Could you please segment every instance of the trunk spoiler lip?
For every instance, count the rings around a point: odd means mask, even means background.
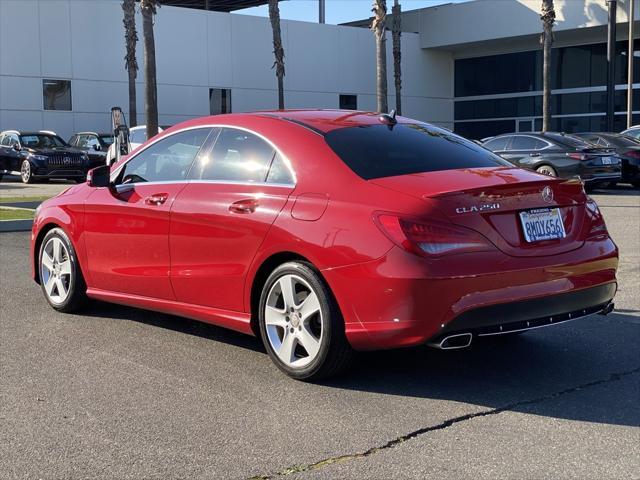
[[[512,184],[513,187],[518,186],[530,187],[537,185],[541,187],[547,186],[570,185],[583,186],[583,181],[578,177],[563,179],[555,177],[550,177],[547,179],[534,180],[528,181],[524,181]],[[479,186],[481,187],[476,187],[432,194],[426,194],[422,195],[422,199],[435,199],[453,196],[467,193],[476,193],[485,189],[495,188],[497,186]],[[502,186],[508,188],[510,185],[503,184]]]

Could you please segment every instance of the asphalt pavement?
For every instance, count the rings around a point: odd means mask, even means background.
[[[513,337],[480,342],[467,350],[446,352],[423,348],[361,354],[343,378],[312,385],[288,379],[273,366],[258,339],[182,318],[96,302],[82,315],[64,315],[51,310],[28,272],[28,233],[0,233],[0,478],[279,478],[288,474],[293,478],[592,478],[640,478],[640,197],[637,191],[622,188],[594,195],[603,210],[609,228],[621,251],[620,286],[613,315],[595,316]]]

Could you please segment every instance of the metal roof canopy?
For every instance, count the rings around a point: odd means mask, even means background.
[[[236,10],[263,5],[268,3],[268,0],[160,0],[160,4],[163,5],[181,7],[222,12],[230,12]]]

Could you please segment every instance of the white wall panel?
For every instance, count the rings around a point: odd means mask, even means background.
[[[87,113],[85,112],[100,113],[109,113],[112,106],[119,106],[124,109],[128,109],[128,84],[124,82],[113,82],[82,80],[74,80],[72,83],[73,107],[74,112]]]
[[[32,110],[41,111],[43,108],[43,91],[42,80],[37,77],[22,77],[2,76],[0,79],[0,109]]]
[[[43,114],[42,111],[5,110],[0,110],[0,131],[11,129],[24,130],[39,130],[43,128],[42,118]]]
[[[43,76],[57,78],[70,78],[72,74],[72,64],[71,53],[73,48],[71,38],[73,28],[70,23],[70,5],[68,0],[39,0],[39,21],[41,68]]]
[[[55,131],[60,136],[67,141],[74,132],[75,134],[74,121],[75,114],[71,112],[51,111],[46,111],[42,113],[43,121],[43,129]]]
[[[39,23],[37,20],[39,15],[38,2],[34,0],[0,0],[0,75],[14,75],[37,76],[41,74],[40,61]]]
[[[231,15],[215,12],[211,12],[206,16],[208,17],[207,32],[207,53],[204,55],[208,66],[208,81],[210,87],[231,87],[233,83],[233,72],[232,55],[229,53],[232,52]]]
[[[209,89],[206,87],[171,85],[160,84],[158,87],[158,104],[159,112],[181,115],[203,116],[209,114]]]
[[[207,17],[202,11],[191,9],[165,6],[159,9],[154,27],[155,37],[157,77],[164,83],[186,85],[199,85],[206,86],[208,82],[207,41]],[[139,34],[140,40],[144,37]]]

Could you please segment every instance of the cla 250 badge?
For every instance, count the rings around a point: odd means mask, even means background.
[[[500,209],[500,203],[488,203],[486,204],[481,204],[469,206],[459,207],[455,209],[456,213],[461,214],[465,213],[480,212]]]

